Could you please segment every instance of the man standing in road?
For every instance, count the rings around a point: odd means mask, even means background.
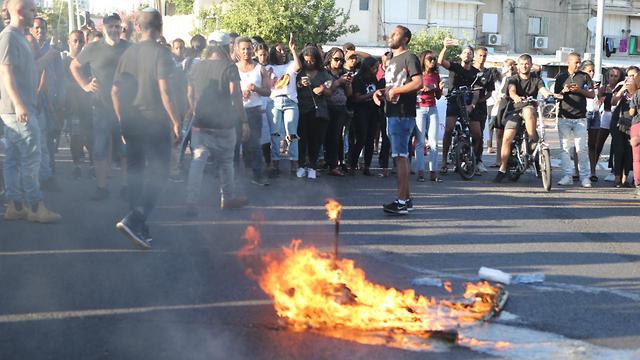
[[[479,71],[482,75],[478,82],[482,87],[479,94],[477,104],[474,110],[468,115],[472,121],[479,121],[480,125],[480,141],[475,142],[474,147],[477,165],[476,169],[477,173],[486,173],[488,170],[483,163],[482,159],[484,139],[484,130],[486,125],[488,112],[487,107],[487,101],[491,96],[495,88],[495,80],[491,74],[491,71],[485,67],[488,51],[486,47],[478,47],[474,53],[474,60],[473,67]]]
[[[568,67],[566,72],[560,73],[556,78],[554,93],[561,98],[559,106],[558,123],[558,133],[562,147],[561,160],[564,176],[557,184],[565,186],[572,185],[574,168],[571,158],[571,148],[575,145],[576,156],[578,157],[580,178],[582,187],[589,188],[593,186],[589,178],[590,174],[589,159],[587,149],[587,122],[586,118],[587,98],[595,98],[591,79],[589,75],[579,70],[581,61],[580,55],[576,53],[571,53],[567,60]]]
[[[105,199],[109,195],[107,184],[111,163],[113,131],[117,123],[111,99],[111,90],[114,74],[120,58],[129,45],[126,41],[120,39],[120,34],[122,29],[120,16],[114,13],[103,18],[104,39],[90,44],[71,62],[70,69],[73,76],[85,92],[93,94],[93,158],[95,166],[97,188],[91,199],[96,201]],[[88,65],[91,71],[92,77],[87,77],[82,70],[84,65]],[[116,146],[121,147],[119,142]]]
[[[6,194],[9,204],[4,216],[4,220],[18,220],[25,219],[29,221],[46,223],[59,221],[62,216],[47,209],[44,204],[38,178],[41,159],[41,135],[36,107],[36,89],[38,82],[38,73],[31,47],[25,38],[25,29],[31,27],[36,11],[34,0],[7,0],[6,5],[11,17],[10,24],[0,34],[0,116],[5,126],[5,138],[6,142],[4,166],[5,185],[7,190]]]
[[[180,141],[180,121],[169,96],[170,90],[169,80],[176,66],[168,47],[156,43],[162,34],[162,15],[156,10],[149,7],[137,13],[136,24],[140,31],[140,41],[126,50],[121,57],[115,73],[112,91],[112,98],[115,112],[118,119],[127,148],[127,183],[130,211],[123,219],[116,224],[117,229],[127,236],[135,244],[146,249],[150,248],[151,237],[146,221],[155,205],[158,196],[168,177],[172,137],[174,142]]]
[[[393,214],[405,215],[412,209],[413,205],[411,200],[408,180],[409,176],[409,140],[415,126],[417,92],[423,87],[421,65],[418,57],[406,48],[411,39],[411,32],[408,28],[398,25],[392,32],[389,39],[389,45],[393,52],[393,57],[387,66],[385,77],[387,87],[383,90],[377,90],[374,94],[374,101],[380,105],[383,97],[386,105],[387,125],[387,132],[391,141],[392,155],[396,162],[398,187],[398,198],[393,202],[382,206],[385,212]]]

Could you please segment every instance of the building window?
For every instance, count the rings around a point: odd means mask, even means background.
[[[369,0],[360,0],[359,5],[359,10],[362,11],[368,11],[369,9]]]
[[[427,0],[418,0],[418,19],[425,20],[427,19]]]
[[[528,20],[528,34],[535,35],[537,35],[541,33],[541,25],[542,19],[539,17],[529,17]]]

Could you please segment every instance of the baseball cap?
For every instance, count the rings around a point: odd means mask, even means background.
[[[208,42],[211,43],[215,43],[215,45],[226,46],[228,46],[230,42],[230,35],[223,31],[215,31],[208,36]]]

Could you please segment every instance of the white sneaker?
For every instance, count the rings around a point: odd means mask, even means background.
[[[609,182],[614,182],[615,180],[615,178],[614,174],[611,173],[609,174],[605,177],[604,181]]]
[[[565,176],[556,184],[563,186],[568,186],[573,184],[573,180],[571,176]]]
[[[309,168],[307,171],[307,178],[310,179],[316,179],[316,170],[314,169]]]
[[[477,168],[480,173],[487,173],[488,171],[488,170],[484,164],[481,161],[476,164]]]
[[[592,188],[592,184],[591,180],[587,177],[584,177],[581,182],[581,186],[584,188]]]
[[[296,173],[296,176],[299,178],[303,178],[307,175],[307,171],[306,168],[304,168],[300,167],[300,169],[299,167]]]

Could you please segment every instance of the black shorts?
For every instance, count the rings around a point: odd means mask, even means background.
[[[482,122],[486,120],[487,116],[487,110],[486,105],[483,104],[476,108],[469,114],[469,118],[470,122]],[[457,117],[461,111],[456,103],[447,103],[447,107],[446,114],[447,117]]]

